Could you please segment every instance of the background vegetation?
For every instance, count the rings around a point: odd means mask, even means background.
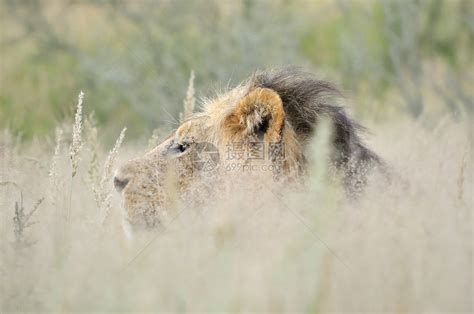
[[[51,133],[57,123],[71,116],[71,95],[82,89],[87,93],[88,111],[94,111],[99,124],[118,132],[121,126],[129,126],[129,137],[149,135],[152,130],[178,117],[191,69],[196,73],[196,89],[200,95],[209,96],[216,90],[235,84],[249,76],[254,70],[292,65],[301,66],[341,85],[353,102],[355,114],[379,121],[390,117],[393,112],[418,117],[422,115],[449,112],[459,115],[472,111],[471,87],[474,49],[474,34],[472,0],[368,1],[209,1],[126,1],[114,0],[92,1],[47,1],[35,0],[13,1],[3,0],[0,5],[1,19],[1,63],[0,124],[27,139]],[[431,97],[443,99],[442,104],[432,101]]]
[[[0,311],[161,311],[178,312],[205,311],[252,312],[473,312],[473,273],[472,212],[474,204],[473,133],[474,14],[472,0],[288,1],[238,1],[0,0]],[[190,74],[194,69],[196,96],[209,97],[249,76],[255,69],[302,66],[343,87],[351,113],[372,131],[366,141],[389,165],[394,175],[390,184],[373,177],[365,193],[358,200],[348,199],[324,166],[327,139],[315,138],[308,180],[300,191],[289,190],[276,194],[266,186],[232,183],[232,193],[218,190],[215,200],[204,206],[191,206],[178,200],[175,208],[162,214],[166,228],[142,234],[129,241],[121,228],[121,202],[109,181],[115,166],[153,146],[166,129],[173,129],[183,108]]]

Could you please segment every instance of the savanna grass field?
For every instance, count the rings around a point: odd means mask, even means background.
[[[0,312],[146,312],[473,313],[473,226],[474,4],[473,0],[262,1],[178,1],[0,0]],[[223,91],[233,87],[257,70],[286,68],[299,67],[339,86],[345,96],[342,102],[352,117],[367,128],[363,140],[386,162],[391,179],[371,176],[361,196],[349,197],[327,167],[329,128],[321,129],[311,143],[307,177],[302,185],[277,194],[266,184],[258,188],[239,181],[198,206],[182,202],[171,185],[169,193],[175,197],[174,206],[167,211],[161,227],[129,237],[122,227],[123,203],[113,184],[114,170],[129,159],[146,153],[178,126],[184,112]]]

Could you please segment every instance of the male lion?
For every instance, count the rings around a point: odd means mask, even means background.
[[[342,107],[331,104],[331,100],[340,96],[339,91],[330,83],[316,79],[312,75],[296,70],[256,73],[247,81],[226,93],[203,104],[203,111],[189,117],[163,142],[142,157],[129,161],[118,170],[114,179],[115,186],[123,196],[126,215],[125,220],[132,226],[154,227],[160,224],[160,212],[165,210],[176,195],[166,188],[170,176],[174,176],[179,198],[186,196],[197,183],[207,179],[211,189],[222,177],[231,178],[244,173],[250,177],[263,179],[267,182],[296,181],[304,177],[308,145],[319,122],[324,118],[332,122],[333,127],[330,163],[340,174],[345,187],[351,193],[357,192],[364,183],[367,172],[381,164],[380,159],[362,143],[358,133],[361,127],[350,119]]]

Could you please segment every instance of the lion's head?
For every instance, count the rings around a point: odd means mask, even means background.
[[[301,178],[305,168],[305,149],[320,118],[327,117],[333,122],[334,127],[332,165],[341,170],[344,182],[350,191],[364,179],[360,174],[366,165],[378,163],[378,157],[362,144],[357,134],[358,127],[348,117],[342,108],[331,104],[330,100],[340,94],[330,83],[315,79],[311,75],[293,70],[286,71],[257,73],[246,82],[226,93],[204,103],[201,112],[189,117],[165,140],[155,148],[141,157],[129,161],[117,171],[114,181],[117,189],[123,197],[127,221],[134,226],[154,227],[160,223],[160,216],[177,197],[185,197],[194,186],[205,180],[218,184],[224,176],[230,180],[235,176],[247,176],[250,182],[254,177],[271,182]]]

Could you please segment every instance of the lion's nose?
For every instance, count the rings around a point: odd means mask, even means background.
[[[120,192],[124,189],[129,182],[129,179],[121,179],[116,176],[114,176],[114,185],[117,191]]]

